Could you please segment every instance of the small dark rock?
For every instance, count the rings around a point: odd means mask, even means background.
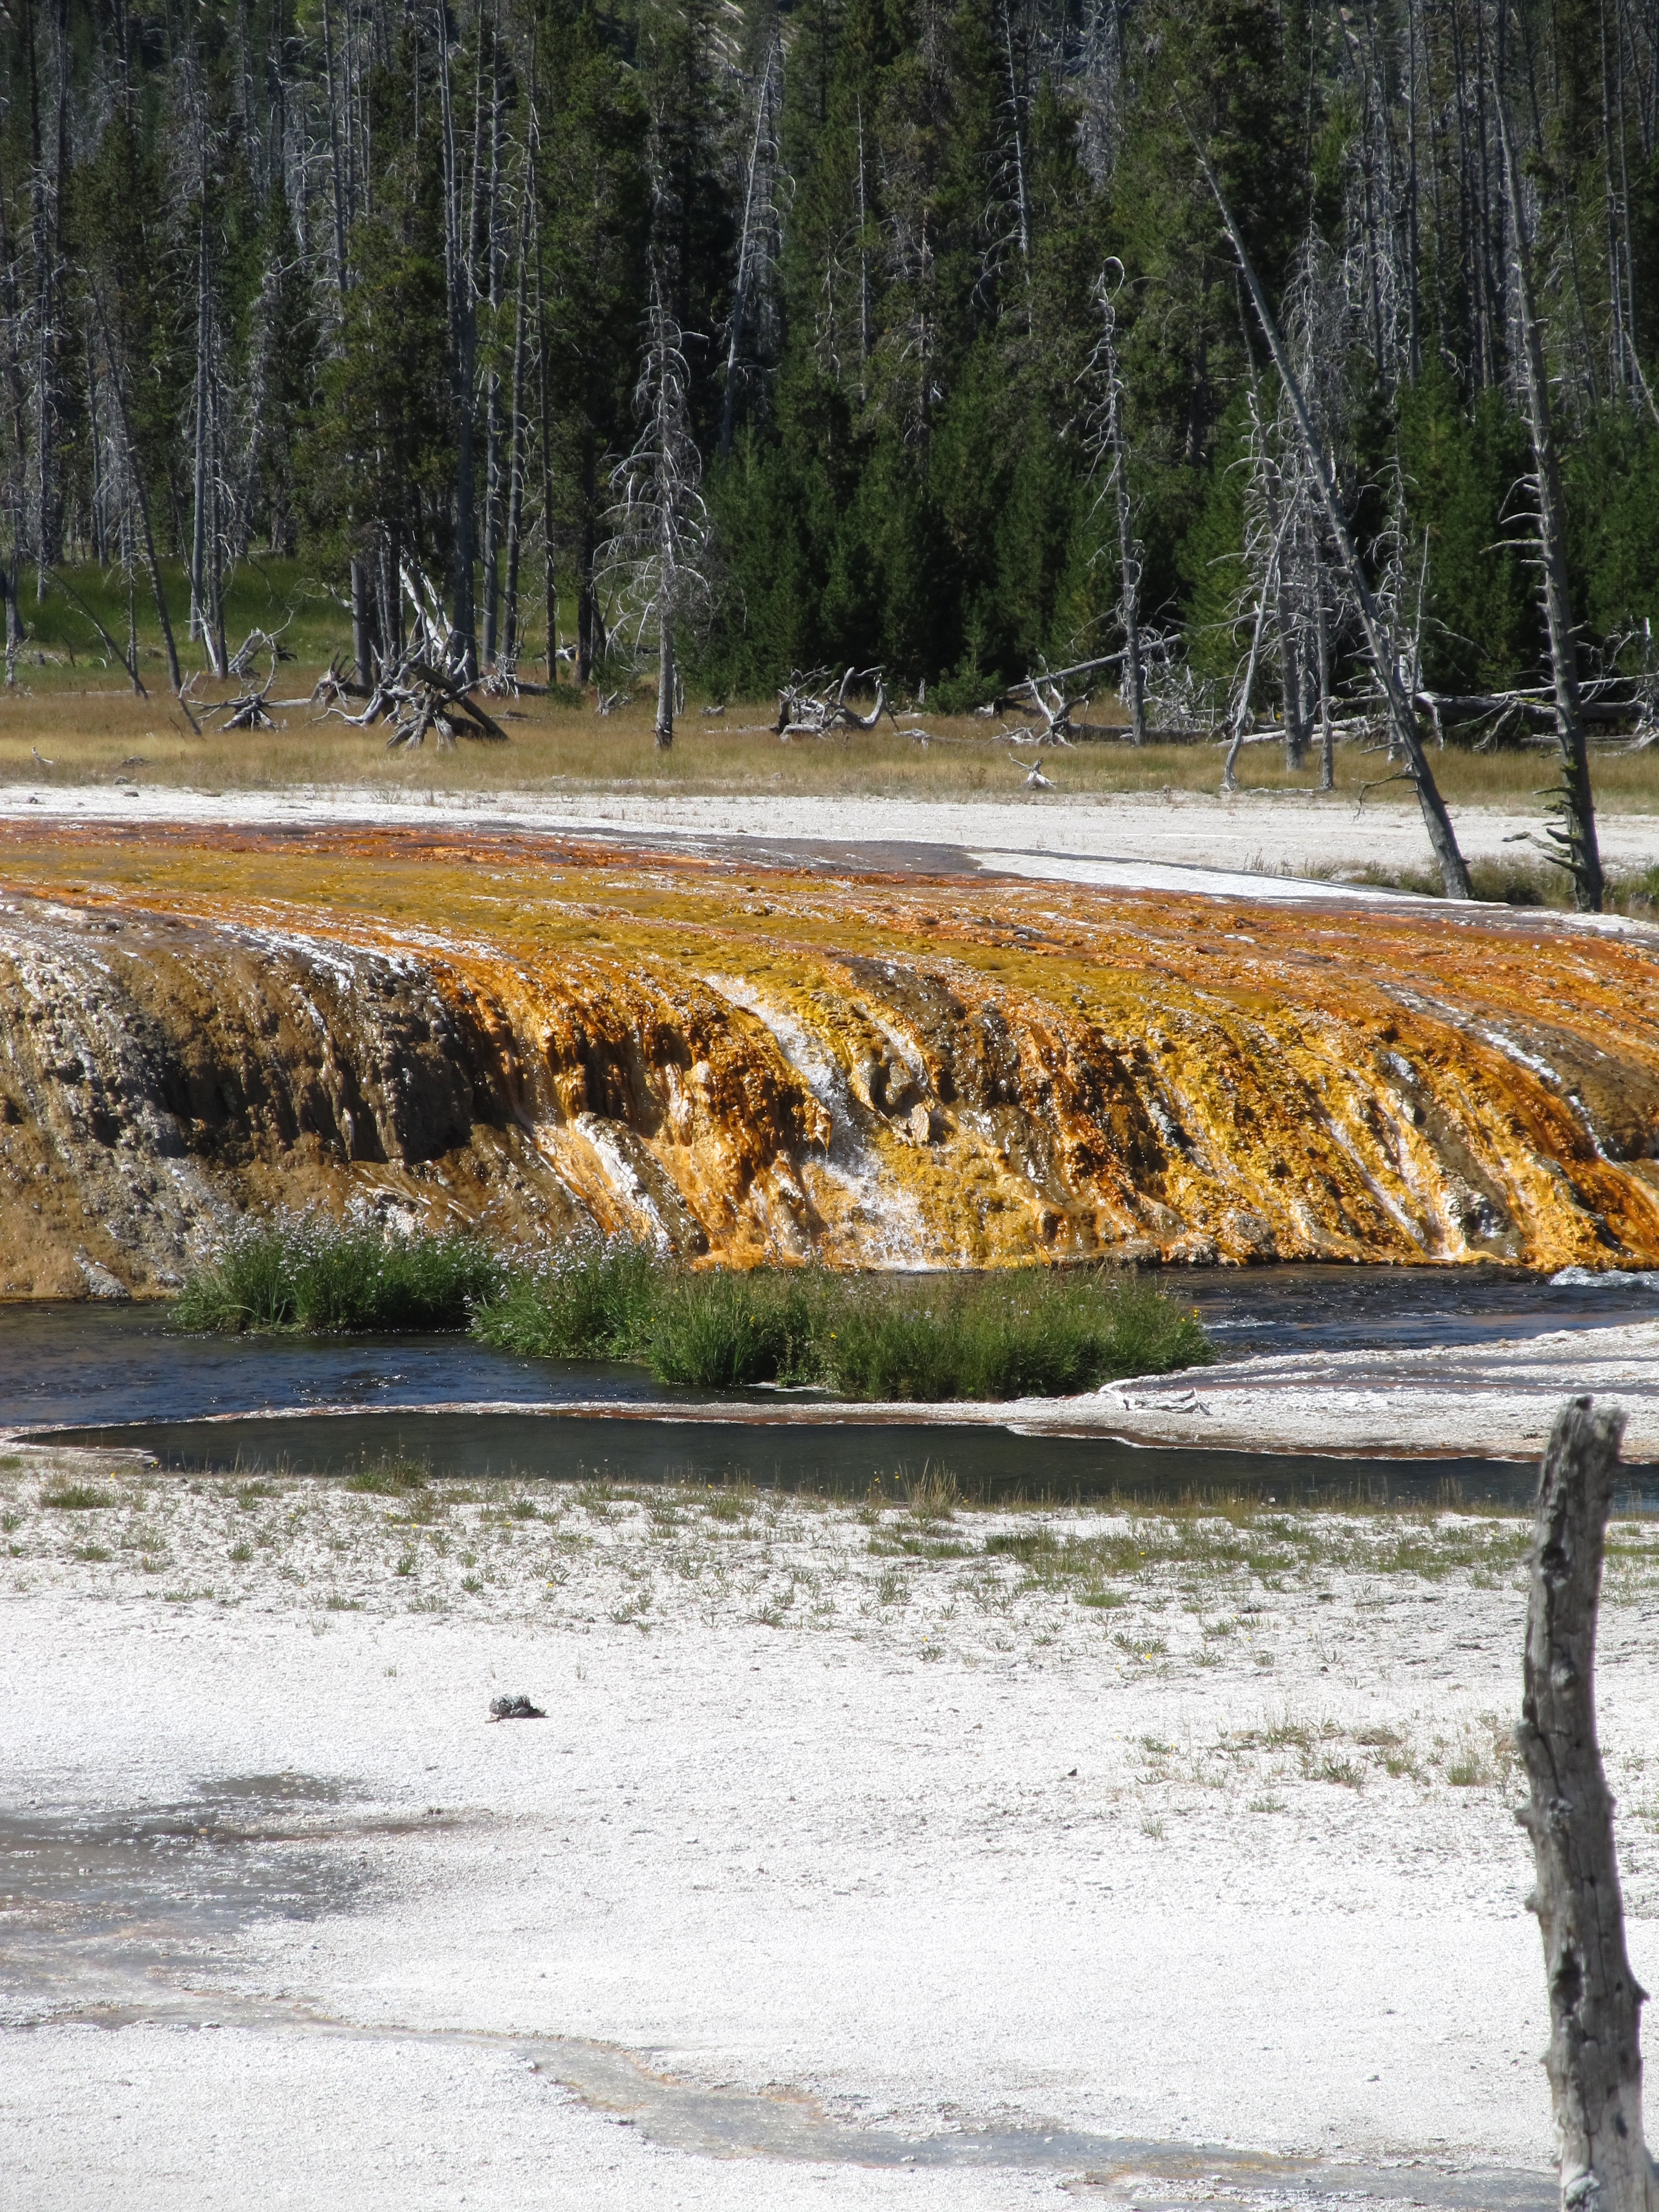
[[[491,1700],[489,1717],[491,1722],[538,1719],[545,1717],[544,1711],[536,1706],[524,1695],[498,1697]]]

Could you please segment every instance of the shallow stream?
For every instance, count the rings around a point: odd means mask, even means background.
[[[928,1464],[948,1467],[967,1495],[1144,1494],[1242,1486],[1283,1498],[1352,1494],[1520,1504],[1532,1494],[1531,1467],[1498,1461],[1323,1458],[1139,1448],[1107,1437],[1023,1436],[1012,1428],[803,1420],[801,1397],[792,1393],[787,1426],[777,1391],[714,1394],[665,1389],[640,1367],[520,1359],[459,1336],[222,1339],[173,1332],[162,1307],[73,1304],[0,1307],[0,1427],[50,1431],[58,1442],[143,1449],[178,1469],[337,1471],[381,1457],[411,1460],[441,1475],[753,1482],[849,1491],[910,1481]],[[1188,1272],[1165,1279],[1171,1292],[1193,1302],[1224,1359],[1271,1354],[1460,1347],[1651,1317],[1659,1310],[1659,1279],[1650,1275],[1547,1281],[1516,1272],[1285,1267]],[[1630,1503],[1659,1504],[1659,1469],[1631,1469]],[[678,1402],[685,1419],[663,1417]]]

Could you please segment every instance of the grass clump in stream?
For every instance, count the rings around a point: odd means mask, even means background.
[[[1006,1399],[1072,1394],[1110,1380],[1205,1363],[1213,1355],[1194,1312],[1130,1276],[1109,1270],[1063,1271],[1043,1268],[973,1279],[905,1279],[836,1286],[817,1350],[825,1384],[844,1396],[872,1399]]]
[[[625,1239],[577,1243],[543,1265],[507,1274],[498,1291],[481,1305],[474,1319],[474,1333],[497,1349],[527,1357],[639,1362],[646,1358],[656,1304],[666,1276],[666,1264],[653,1250]]]
[[[474,1307],[499,1291],[506,1276],[503,1261],[477,1238],[457,1232],[404,1235],[368,1220],[336,1221],[323,1214],[284,1212],[237,1226],[208,1261],[191,1273],[172,1313],[176,1326],[193,1331],[228,1334],[291,1330],[309,1333],[464,1328]]]
[[[913,1401],[1062,1395],[1110,1380],[1201,1364],[1213,1356],[1195,1314],[1126,1273],[1034,1268],[982,1276],[836,1276],[817,1268],[694,1271],[626,1239],[583,1241],[541,1262],[516,1265],[465,1234],[404,1235],[373,1223],[305,1213],[244,1224],[190,1279],[173,1310],[179,1327],[216,1332],[471,1329],[484,1343],[519,1356],[647,1364],[660,1383],[715,1390],[767,1384],[819,1388],[843,1399]]]
[[[545,1269],[523,1275],[474,1316],[474,1333],[501,1348],[533,1356],[623,1359],[647,1364],[661,1383],[721,1389],[769,1383],[822,1388],[839,1396],[867,1400],[1005,1399],[1079,1392],[1109,1379],[1204,1363],[1213,1356],[1194,1314],[1131,1277],[1109,1271],[1026,1270],[988,1277],[845,1278],[799,1268],[691,1272],[635,1249],[611,1244],[572,1252]]]

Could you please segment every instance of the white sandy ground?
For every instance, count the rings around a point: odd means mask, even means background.
[[[106,1472],[106,1508],[52,1508],[51,1462],[15,1451],[0,1468],[5,1539],[0,1665],[0,1803],[36,1819],[188,1805],[233,1778],[291,1773],[337,1785],[337,1802],[267,1818],[273,1881],[305,1840],[356,1894],[313,1919],[256,1917],[244,1931],[125,1965],[74,1919],[10,1917],[0,2050],[0,2204],[7,2210],[271,2206],[562,2208],[1002,2207],[1098,2196],[1132,2204],[1283,2194],[1210,2151],[1184,2177],[1146,2152],[1029,2154],[1007,2168],[867,2163],[884,2130],[939,2139],[1021,2127],[1420,2167],[1395,2181],[1432,2203],[1455,2194],[1439,2169],[1468,2167],[1465,2202],[1548,2201],[1544,1983],[1507,1733],[1518,1698],[1525,1530],[1512,1519],[1237,1511],[1229,1519],[842,1506],[763,1495],[435,1486],[436,1505],[298,1480],[258,1486]],[[1600,1692],[1636,1972],[1659,1976],[1659,1531],[1624,1523],[1609,1561]],[[487,1701],[503,1690],[533,1696],[544,1722],[489,1726]],[[724,2139],[691,2092],[723,2089]]]
[[[1209,1449],[1393,1455],[1467,1454],[1525,1458],[1538,1455],[1562,1398],[1583,1391],[1614,1397],[1628,1415],[1623,1449],[1628,1460],[1659,1461],[1659,1321],[1573,1330],[1488,1344],[1255,1358],[1171,1377],[1104,1388],[1089,1400],[1064,1401],[1065,1413],[1052,1401],[1022,1401],[1012,1418],[1022,1427],[1101,1426],[1147,1443],[1208,1445]]]
[[[426,827],[443,819],[521,831],[576,832],[774,845],[814,843],[848,847],[850,866],[861,846],[952,847],[986,869],[1120,887],[1285,898],[1330,896],[1329,885],[1307,879],[1310,872],[1427,867],[1431,856],[1416,805],[1292,793],[1242,793],[1230,800],[1200,793],[1036,796],[1017,802],[770,795],[763,789],[715,799],[663,793],[533,791],[435,793],[419,802],[351,787],[211,793],[155,787],[0,786],[0,819],[194,823],[295,829],[359,823]],[[1455,824],[1467,860],[1511,859],[1543,825],[1538,813],[1474,807],[1455,809]],[[1605,812],[1597,821],[1602,860],[1610,870],[1644,867],[1659,860],[1659,816]]]

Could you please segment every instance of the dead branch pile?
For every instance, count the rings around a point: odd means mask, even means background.
[[[362,713],[341,718],[364,728],[385,718],[393,724],[386,742],[387,750],[419,748],[430,732],[441,750],[452,746],[458,738],[498,743],[507,741],[507,732],[469,694],[469,688],[416,650],[410,650],[392,667],[383,666]]]
[[[345,674],[342,657],[337,653],[318,680],[308,702],[325,708],[343,708],[344,703],[352,699],[366,699],[371,695],[365,685]]]
[[[883,671],[878,667],[860,672],[848,666],[833,694],[829,690],[833,673],[826,668],[809,672],[793,672],[779,692],[780,706],[775,732],[786,741],[793,736],[824,738],[839,729],[874,730],[884,712],[894,720],[885,693]],[[861,683],[873,676],[876,680],[875,704],[868,715],[861,715],[847,701],[848,688],[855,681]]]
[[[1076,711],[1089,705],[1089,694],[1072,691],[1066,680],[1111,665],[1123,657],[1117,653],[1051,672],[1044,664],[1011,687],[1006,696],[1007,702],[1034,709],[1042,718],[1042,727],[1029,725],[1006,734],[1015,742],[1069,744],[1078,737],[1079,726],[1072,720]]]
[[[222,705],[225,716],[222,726],[225,730],[270,730],[276,726],[268,709],[268,696],[275,672],[274,666],[271,674],[258,690],[251,690]]]
[[[313,695],[315,702],[353,726],[368,727],[384,720],[392,722],[386,749],[416,749],[432,733],[441,750],[453,745],[458,738],[504,744],[508,735],[472,695],[485,687],[472,672],[464,640],[447,617],[437,587],[417,565],[405,562],[398,570],[410,617],[409,642],[377,656],[371,685],[347,681],[337,663],[332,664]],[[495,688],[517,690],[509,659]],[[347,713],[343,702],[355,697],[366,700],[360,713]]]
[[[263,653],[269,653],[274,667],[279,661],[294,659],[295,654],[280,641],[289,624],[285,623],[281,630],[272,633],[256,627],[251,629],[241,647],[228,658],[226,672],[228,676],[245,677],[252,673],[257,659]]]

